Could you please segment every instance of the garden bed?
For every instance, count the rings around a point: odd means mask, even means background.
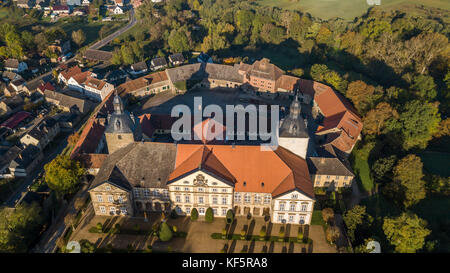
[[[242,236],[239,234],[232,234],[226,235],[226,239],[223,239],[223,235],[220,233],[212,233],[211,236],[212,239],[229,240],[236,240],[253,241],[274,242],[288,242],[308,244],[312,244],[312,239],[308,238],[304,238],[300,243],[296,237],[288,237],[270,236],[265,236],[261,239],[262,238],[258,235],[254,235]],[[246,237],[243,240],[242,237]],[[278,239],[282,239],[281,241]]]

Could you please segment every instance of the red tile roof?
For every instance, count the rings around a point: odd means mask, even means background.
[[[177,155],[175,169],[168,180],[174,179],[201,167],[208,162],[207,166],[211,172],[219,173],[224,177],[228,177],[229,181],[235,183],[235,191],[240,192],[250,192],[271,193],[273,197],[286,193],[292,190],[298,190],[313,198],[314,198],[313,186],[309,174],[306,161],[296,155],[281,147],[274,151],[262,151],[260,146],[250,146],[212,145],[184,144],[177,144]]]
[[[8,119],[0,125],[0,127],[6,127],[12,129],[13,129],[21,123],[22,121],[31,116],[31,114],[27,112],[22,111],[15,114]]]
[[[68,80],[72,77],[82,72],[81,68],[77,66],[75,66],[61,72],[62,76],[67,80]]]

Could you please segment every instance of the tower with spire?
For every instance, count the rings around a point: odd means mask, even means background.
[[[297,93],[294,100],[291,104],[289,110],[289,115],[282,121],[279,132],[279,145],[287,149],[301,157],[306,159],[307,149],[308,151],[309,136],[306,124],[304,120],[301,115],[301,105],[298,98]]]
[[[112,153],[121,148],[127,146],[127,145],[136,141],[140,141],[141,137],[139,126],[139,121],[131,114],[125,110],[124,104],[122,100],[116,90],[113,100],[113,105],[114,111],[108,115],[107,124],[105,130],[105,136],[108,149],[108,153],[112,154]]]

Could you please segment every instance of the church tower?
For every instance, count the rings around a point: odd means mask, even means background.
[[[298,99],[298,95],[296,95],[294,100],[291,105],[289,109],[289,114],[282,122],[280,127],[279,136],[279,145],[287,149],[305,159],[308,149],[309,136],[306,125],[305,121],[301,115],[301,107],[300,103]]]
[[[113,102],[114,110],[112,114],[109,114],[105,131],[105,136],[109,155],[115,151],[128,145],[129,144],[140,140],[139,125],[139,121],[133,117],[125,110],[123,101],[120,97],[116,92]]]

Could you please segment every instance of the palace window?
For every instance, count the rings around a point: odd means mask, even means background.
[[[306,223],[305,222],[305,216],[304,215],[300,215],[300,219],[299,223],[302,224]]]
[[[294,203],[290,203],[290,211],[295,211],[296,209],[296,204]]]
[[[298,194],[293,194],[292,197],[292,199],[298,199]]]
[[[224,215],[225,216],[227,212],[227,209],[226,208],[222,208],[222,215]]]
[[[116,208],[114,207],[110,207],[110,213],[115,214],[116,210]]]
[[[307,208],[308,204],[302,204],[301,207],[301,211],[307,211]]]
[[[145,198],[149,198],[150,196],[150,190],[148,189],[144,189],[144,196]]]
[[[180,187],[175,187],[175,191],[179,191],[180,189]]]
[[[114,199],[112,195],[108,195],[108,202],[113,203],[114,201]]]
[[[118,196],[118,199],[119,203],[123,203],[123,197],[122,196]]]
[[[169,196],[169,191],[167,190],[163,190],[163,196],[166,198],[170,197]]]
[[[244,202],[246,203],[250,203],[251,199],[251,197],[249,193],[245,193],[244,198]]]
[[[184,191],[189,191],[189,189],[190,188],[186,187],[185,186]]]
[[[159,191],[157,190],[153,190],[153,194],[152,192],[153,196],[157,197],[155,196],[159,196]]]
[[[316,185],[320,185],[320,181],[316,181]]]
[[[223,205],[227,204],[227,197],[222,197],[222,204],[225,204]]]
[[[218,200],[217,196],[213,196],[212,199],[212,203],[214,204],[218,204]]]
[[[97,198],[98,202],[103,202],[103,200],[102,195],[97,195]]]
[[[271,200],[271,196],[268,194],[264,196],[264,204],[269,204]]]
[[[121,213],[124,215],[128,214],[127,213],[127,209],[124,207],[121,208]]]
[[[199,193],[200,192],[203,192],[205,190],[202,188],[198,188]]]
[[[222,189],[222,192],[225,193],[227,192],[227,189]]]
[[[258,205],[261,201],[261,196],[259,194],[255,194],[254,199],[255,203],[258,203]]]
[[[189,207],[185,209],[186,213],[186,214],[190,214],[191,209]]]
[[[278,220],[279,222],[283,222],[284,218],[284,215],[280,214],[278,216]]]
[[[205,208],[201,207],[200,209],[199,207],[199,214],[205,214]]]
[[[203,204],[204,202],[204,198],[203,197],[199,197],[199,199],[198,199],[200,204]]]
[[[218,215],[217,210],[217,208],[213,208],[213,213],[214,215]]]
[[[106,212],[106,210],[104,206],[99,206],[100,212],[103,214],[107,213]]]
[[[185,197],[185,203],[190,203],[190,197],[191,196],[187,195]]]
[[[289,223],[293,223],[294,221],[294,216],[293,215],[289,215]]]
[[[109,190],[110,192],[111,188],[110,186],[106,186],[105,188],[108,192]]]
[[[285,204],[283,203],[279,203],[279,209],[280,211],[284,211],[285,207]]]
[[[236,193],[235,192],[234,197],[236,203],[240,203],[241,201],[241,194],[240,193]]]
[[[133,191],[135,198],[140,198],[140,189],[136,188],[133,190]]]
[[[212,191],[213,192],[217,192],[217,188],[213,188]]]
[[[181,201],[181,196],[177,195],[175,198],[177,203],[180,203]]]

